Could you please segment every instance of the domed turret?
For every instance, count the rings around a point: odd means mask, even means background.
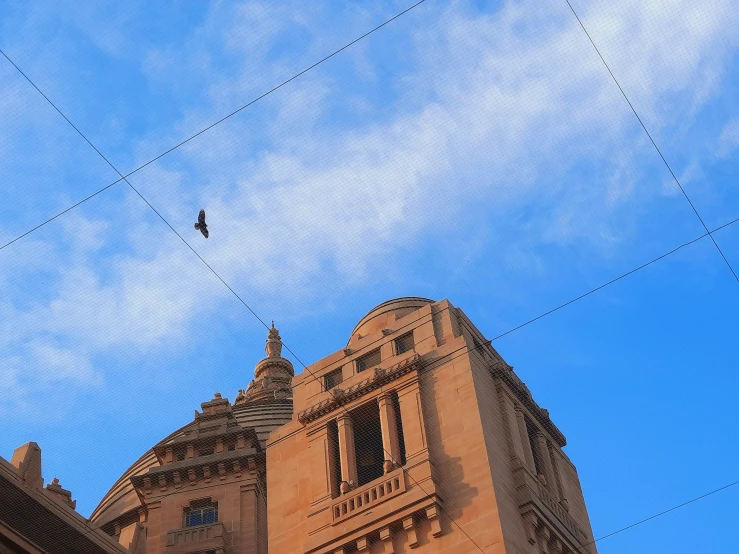
[[[241,390],[235,400],[235,405],[251,402],[274,399],[286,399],[292,397],[292,379],[294,375],[294,370],[291,362],[281,356],[282,344],[280,335],[273,322],[272,326],[269,330],[265,348],[267,356],[256,365],[254,373],[254,379],[245,391]]]
[[[395,320],[403,317],[427,305],[436,303],[429,299],[418,297],[400,297],[382,303],[371,310],[358,322],[351,334],[346,348],[350,349],[361,341],[361,339],[386,327],[392,326]]]

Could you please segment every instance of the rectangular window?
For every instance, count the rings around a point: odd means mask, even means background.
[[[353,422],[358,482],[356,486],[361,486],[383,476],[384,449],[382,439],[379,409],[377,402],[370,402],[350,412]]]
[[[198,455],[199,456],[206,456],[214,454],[214,450],[212,449],[202,449],[204,450],[199,450]]]
[[[324,376],[324,390],[328,391],[329,390],[338,385],[343,381],[343,376],[341,367],[330,372]]]
[[[380,348],[378,348],[356,359],[357,368],[357,372],[361,372],[365,370],[376,366],[380,364],[381,360]]]
[[[393,406],[395,414],[396,424],[398,436],[400,451],[400,458],[399,462],[401,466],[404,466],[406,462],[406,454],[404,442],[404,437],[400,409],[399,401],[397,393],[393,392]]]
[[[185,520],[185,527],[189,527],[214,523],[218,521],[218,510],[217,503],[213,503],[209,501],[196,501],[191,503],[190,507],[184,509]]]
[[[412,331],[403,335],[395,340],[396,355],[399,355],[409,351],[413,350],[415,345]]]

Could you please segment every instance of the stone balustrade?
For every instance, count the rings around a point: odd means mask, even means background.
[[[403,469],[397,469],[380,478],[343,495],[332,504],[332,513],[334,523],[340,522],[405,492],[406,488]]]
[[[166,554],[177,554],[184,553],[214,551],[218,554],[223,554],[225,550],[224,529],[222,522],[213,523],[183,528],[167,532]]]

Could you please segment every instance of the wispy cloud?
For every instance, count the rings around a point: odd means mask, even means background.
[[[348,54],[349,68],[338,60],[309,74],[133,178],[133,182],[235,288],[283,318],[295,318],[393,271],[406,249],[455,234],[459,222],[478,217],[488,220],[499,256],[517,266],[547,271],[535,247],[583,240],[600,246],[618,244],[629,224],[611,218],[632,204],[663,195],[659,186],[644,186],[640,164],[653,156],[621,97],[566,8],[519,1],[492,13],[478,13],[463,4],[425,7]],[[74,387],[101,386],[103,371],[95,366],[96,356],[123,348],[130,357],[196,340],[195,328],[220,313],[229,294],[135,197],[130,194],[110,218],[70,215],[60,222],[61,241],[26,242],[12,269],[35,281],[46,271],[44,301],[19,303],[26,285],[15,281],[1,307],[4,330],[1,347],[15,355],[0,362],[4,370],[0,404],[31,397],[53,380]],[[143,132],[132,143],[130,159],[141,161],[288,75],[307,57],[327,52],[332,39],[358,34],[372,17],[364,11],[348,9],[346,28],[320,27],[326,14],[279,4],[248,2],[234,10],[215,3],[201,25],[179,44],[154,45],[142,55],[141,70],[158,94],[184,103],[183,111],[168,131]],[[623,2],[590,4],[581,16],[657,137],[673,127],[676,106],[692,114],[710,100],[738,44],[729,4],[708,7],[690,2]],[[522,206],[535,205],[543,217],[527,226],[525,239],[510,233]],[[206,207],[213,235],[201,241],[191,228],[199,208]],[[299,56],[284,46],[286,33],[298,30]],[[117,52],[126,35],[98,47],[105,53]],[[723,143],[739,143],[728,125],[722,136]],[[39,378],[21,382],[23,371],[38,372]],[[396,50],[386,42],[398,38]],[[589,179],[576,178],[585,169]]]
[[[739,146],[739,118],[735,118],[726,123],[720,134],[719,139],[718,155],[722,157],[726,157],[736,150]]]

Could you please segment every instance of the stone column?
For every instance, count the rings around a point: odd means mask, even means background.
[[[536,474],[534,459],[530,441],[523,411],[520,407],[516,406],[515,409],[515,415],[518,429],[521,439],[524,455],[524,459],[526,467],[532,474]]]
[[[538,432],[535,439],[537,443],[538,450],[543,468],[544,473],[550,493],[559,501],[559,495],[557,489],[553,467],[548,447],[546,438],[543,433]]]
[[[526,456],[524,450],[523,440],[520,433],[518,423],[516,410],[514,401],[503,391],[499,389],[499,397],[500,399],[511,440],[512,455],[519,461],[521,465],[526,465]]]
[[[389,473],[395,467],[399,467],[401,462],[400,457],[400,451],[398,431],[395,411],[391,392],[385,392],[378,397],[380,420],[384,453],[384,472]]]
[[[237,551],[244,554],[256,554],[259,550],[258,515],[257,497],[255,484],[249,484],[240,486],[240,503],[239,534],[238,539],[241,544],[241,549]]]
[[[353,427],[353,422],[350,415],[345,413],[337,417],[340,458],[341,474],[342,482],[340,486],[341,493],[344,494],[350,490],[351,484],[356,486],[357,480],[356,454]]]
[[[567,485],[567,479],[562,468],[564,462],[561,457],[561,453],[555,447],[553,450],[554,458],[553,462],[555,475],[557,479],[557,483],[560,499],[560,505],[567,511],[569,511],[569,507]]]
[[[313,504],[319,503],[336,495],[338,483],[334,483],[334,447],[332,439],[328,431],[328,426],[324,426],[308,432],[309,448],[308,462],[310,466],[312,499]]]
[[[416,381],[398,391],[398,395],[403,432],[405,444],[407,463],[411,463],[412,458],[417,455],[425,453],[427,448],[425,429],[421,404],[420,389],[418,381]]]

